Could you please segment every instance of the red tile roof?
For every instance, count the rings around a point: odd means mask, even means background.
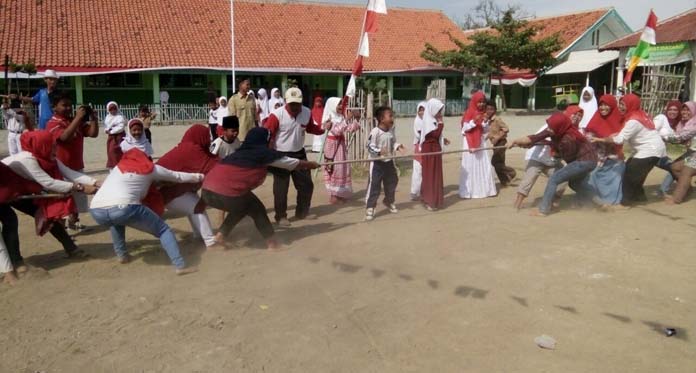
[[[10,55],[16,63],[34,59],[39,68],[48,67],[96,71],[100,70],[175,67],[194,67],[226,69],[231,68],[231,49],[229,0],[99,0],[5,0],[0,3],[0,53]],[[248,0],[235,2],[235,44],[237,69],[246,71],[319,70],[350,71],[354,61],[365,9],[364,5],[345,6],[333,4],[305,3],[275,3]],[[456,47],[448,38],[447,31],[463,39],[463,33],[451,20],[438,11],[391,8],[389,14],[379,17],[379,31],[370,38],[370,57],[365,60],[365,71],[397,71],[438,69],[419,56],[428,41],[442,50]]]
[[[656,32],[656,43],[669,43],[685,41],[696,41],[696,8],[690,10],[660,22],[658,22]],[[618,49],[632,47],[636,45],[642,33],[642,28],[641,30],[605,45],[600,48],[601,50],[612,49]]]

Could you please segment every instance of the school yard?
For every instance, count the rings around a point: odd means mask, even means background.
[[[447,156],[445,164],[446,209],[433,213],[408,200],[409,176],[401,178],[398,194],[399,215],[388,215],[380,208],[375,222],[363,222],[364,210],[359,199],[364,193],[366,180],[355,180],[356,199],[340,209],[328,205],[322,183],[317,183],[313,205],[316,219],[298,222],[278,235],[290,250],[274,253],[266,252],[248,220],[233,232],[234,249],[224,252],[204,253],[199,242],[182,242],[187,261],[199,265],[199,273],[177,278],[156,239],[129,229],[129,247],[136,260],[128,265],[116,264],[108,232],[100,228],[77,236],[77,241],[92,257],[83,261],[65,260],[57,242],[48,236],[36,238],[32,221],[21,216],[22,250],[32,269],[15,287],[0,286],[0,372],[570,372],[693,372],[696,355],[696,254],[694,240],[696,200],[670,208],[651,195],[665,172],[655,169],[648,180],[652,203],[626,212],[604,213],[593,210],[570,210],[571,196],[564,197],[562,212],[543,219],[512,211],[515,188],[503,189],[497,198],[464,202],[457,197],[458,157]],[[186,127],[155,127],[154,146],[158,156],[178,142]],[[90,171],[104,166],[105,136],[86,142],[86,160]],[[514,136],[536,131],[544,117],[506,117]],[[533,340],[544,333],[558,340],[555,350],[541,350]],[[509,163],[521,173],[524,163],[520,148],[508,152]],[[271,178],[256,192],[272,211]],[[448,137],[459,147],[457,118],[446,119]],[[169,220],[182,239],[191,231],[187,219]],[[398,120],[400,141],[410,142],[410,119]],[[542,178],[532,194],[539,198],[546,182]],[[677,336],[665,337],[663,327],[677,328]],[[6,154],[5,131],[1,131],[0,153]],[[210,211],[211,220],[217,225],[219,213]],[[87,214],[83,222],[94,225]]]

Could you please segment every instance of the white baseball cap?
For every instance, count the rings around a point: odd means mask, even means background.
[[[50,69],[46,69],[44,73],[44,78],[49,78],[58,79],[59,77],[55,70]]]
[[[286,103],[299,103],[301,104],[303,100],[303,96],[302,92],[299,88],[295,87],[292,87],[287,90],[285,94],[285,99]]]

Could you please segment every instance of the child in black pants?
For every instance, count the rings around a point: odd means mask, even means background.
[[[366,199],[366,215],[365,220],[370,221],[374,219],[377,202],[383,185],[384,187],[384,203],[391,213],[399,213],[395,205],[395,192],[398,182],[398,176],[394,160],[377,160],[377,158],[386,157],[393,155],[395,151],[399,151],[403,149],[402,145],[397,143],[393,129],[394,123],[393,116],[393,112],[391,108],[382,106],[376,110],[376,117],[379,125],[372,130],[368,139],[368,149],[370,158],[375,160],[371,162],[367,196]]]

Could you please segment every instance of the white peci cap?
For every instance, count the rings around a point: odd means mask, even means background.
[[[292,87],[287,90],[285,94],[285,99],[286,103],[299,103],[301,104],[303,100],[303,96],[302,92],[299,88],[295,87]]]
[[[55,70],[50,69],[46,69],[44,73],[44,78],[49,78],[58,79],[59,77]]]

